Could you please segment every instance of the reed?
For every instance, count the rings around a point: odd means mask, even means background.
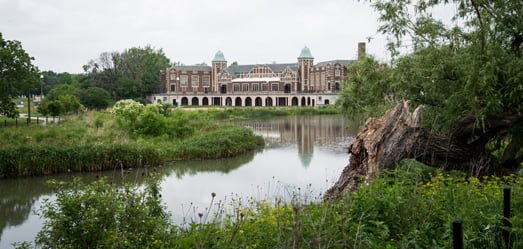
[[[152,135],[130,129],[128,125],[120,121],[109,113],[91,112],[85,114],[70,116],[61,123],[45,126],[33,126],[22,128],[10,128],[0,129],[0,139],[6,142],[0,143],[0,178],[10,178],[24,176],[33,176],[67,172],[82,172],[157,166],[168,161],[186,159],[210,159],[228,157],[241,154],[263,145],[263,139],[255,135],[248,129],[240,127],[227,125],[216,126],[216,120],[206,113],[184,112],[178,111],[171,115],[153,119],[159,120],[172,131]],[[146,127],[147,122],[143,122],[141,126],[149,130],[159,124],[151,123],[151,127]]]

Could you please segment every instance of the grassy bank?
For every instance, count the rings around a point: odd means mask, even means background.
[[[169,217],[162,206],[157,186],[152,184],[142,192],[137,191],[137,187],[123,192],[101,181],[83,187],[76,182],[59,186],[58,202],[44,205],[43,211],[47,224],[38,236],[38,241],[46,247],[137,248],[448,248],[452,247],[451,224],[455,219],[463,220],[465,248],[503,248],[501,232],[504,228],[502,221],[502,187],[512,187],[512,200],[513,214],[510,220],[512,224],[511,235],[512,248],[523,248],[523,210],[516,208],[523,205],[523,176],[517,175],[502,178],[494,177],[478,179],[459,173],[450,173],[430,168],[413,161],[403,161],[399,168],[379,173],[373,182],[336,200],[325,202],[302,191],[294,192],[291,203],[285,203],[278,200],[255,201],[250,199],[242,203],[240,199],[226,204],[216,201],[214,193],[209,195],[210,208],[199,214],[191,223],[178,225],[170,224]],[[128,211],[147,219],[140,221],[126,219]],[[124,208],[105,207],[107,199]],[[92,220],[105,220],[97,226],[89,225]],[[135,205],[124,205],[132,200]],[[90,238],[81,241],[77,238]],[[153,218],[156,222],[147,222]]]
[[[178,111],[168,115],[168,118],[163,116],[146,116],[136,121],[132,127],[110,113],[90,112],[85,114],[69,117],[61,123],[44,126],[32,126],[20,128],[9,127],[0,129],[0,162],[0,178],[9,177],[42,175],[63,172],[76,172],[156,166],[167,161],[186,159],[208,159],[234,156],[256,148],[263,144],[263,138],[254,135],[249,129],[225,124],[218,124],[216,118],[198,113]]]
[[[340,109],[334,106],[325,106],[321,107],[240,107],[220,109],[214,109],[212,108],[208,110],[209,114],[216,118],[221,119],[244,119],[263,118],[267,118],[281,116],[304,115],[326,115],[341,114]]]

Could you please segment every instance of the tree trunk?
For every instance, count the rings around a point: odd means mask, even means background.
[[[410,113],[407,102],[401,102],[380,118],[372,118],[368,120],[353,142],[349,147],[350,163],[346,166],[338,180],[325,194],[325,199],[334,198],[345,192],[354,191],[360,184],[369,182],[375,173],[384,170],[393,168],[403,159],[412,158],[426,164],[447,169],[456,169],[468,172],[472,175],[479,176],[493,173],[500,168],[493,167],[497,163],[485,148],[486,143],[503,128],[519,123],[523,120],[521,115],[499,117],[493,118],[491,122],[486,122],[486,126],[482,133],[478,133],[474,125],[475,119],[468,117],[458,124],[457,128],[452,132],[441,135],[432,133],[421,127],[420,118],[422,110],[421,106]]]

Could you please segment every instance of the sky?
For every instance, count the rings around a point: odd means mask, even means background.
[[[209,65],[216,51],[222,50],[229,64],[236,60],[239,64],[288,63],[296,62],[302,48],[307,45],[315,59],[314,63],[336,59],[355,59],[357,55],[357,42],[368,42],[367,37],[374,37],[367,45],[367,53],[374,55],[378,60],[386,61],[388,57],[385,47],[386,40],[384,36],[377,33],[377,15],[367,3],[353,0],[172,0],[81,0],[0,0],[0,31],[5,39],[21,41],[25,50],[35,58],[34,63],[41,70],[77,73],[82,72],[82,66],[103,52],[120,51],[130,47],[150,45],[157,49],[162,49],[172,62],[180,62],[188,65],[204,62]]]

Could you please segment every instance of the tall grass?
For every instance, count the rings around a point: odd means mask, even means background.
[[[164,223],[155,224],[136,222],[134,226],[143,227],[156,232],[154,237],[138,235],[137,247],[155,242],[154,238],[164,238],[161,242],[171,248],[362,248],[450,248],[452,244],[451,225],[455,219],[463,219],[465,244],[466,248],[503,248],[501,232],[504,228],[502,224],[502,187],[511,187],[514,194],[512,200],[513,214],[510,220],[512,224],[511,235],[512,248],[523,248],[523,212],[520,208],[523,204],[523,176],[515,175],[502,178],[490,177],[480,179],[467,176],[461,173],[450,173],[429,168],[414,161],[404,161],[398,169],[386,171],[378,174],[373,182],[337,199],[323,202],[317,197],[299,191],[292,193],[291,201],[269,200],[258,201],[250,199],[245,203],[236,199],[230,205],[216,200],[216,195],[210,193],[210,205],[187,224],[173,225],[166,231]],[[66,188],[59,191],[67,193],[67,198],[59,199],[56,204],[52,204],[52,212],[44,212],[48,224],[39,236],[67,244],[76,240],[77,236],[70,236],[70,230],[52,226],[58,222],[75,220],[77,224],[83,224],[90,220],[100,219],[97,215],[86,217],[79,215],[83,211],[69,208],[71,201],[81,202],[85,192],[83,186],[74,189]],[[75,232],[92,239],[91,234],[99,234],[100,230],[87,225],[75,227]],[[102,189],[89,197],[89,203],[107,199],[107,195],[113,196],[114,191],[106,191]],[[134,202],[139,210],[149,210],[151,206],[158,208],[159,200],[155,199],[154,205]],[[91,206],[89,214],[106,213],[103,207]],[[126,203],[132,196],[119,195],[117,203]],[[106,244],[105,236],[92,242],[96,244]],[[118,216],[110,216],[110,221],[119,224]],[[112,227],[107,227],[107,233],[112,234]],[[103,187],[112,189],[111,185]],[[125,228],[132,231],[133,227]]]
[[[281,116],[298,115],[324,115],[341,114],[339,108],[332,106],[328,106],[324,107],[315,107],[317,108],[309,107],[245,107],[237,108],[215,109],[211,109],[207,112],[213,117],[219,119],[240,119],[261,118],[265,118]]]
[[[263,140],[246,128],[223,126],[217,126],[215,120],[206,115],[195,113],[180,114],[170,118],[165,121],[168,125],[177,127],[176,132],[180,130],[179,122],[190,120],[192,132],[179,138],[170,134],[152,136],[148,135],[142,135],[131,132],[109,113],[91,112],[83,115],[70,116],[67,120],[60,123],[46,126],[32,126],[21,129],[12,128],[0,129],[0,178],[10,177],[44,175],[63,172],[79,172],[157,166],[167,161],[185,159],[212,159],[237,155],[253,149],[263,144]],[[176,117],[183,118],[178,121]]]

